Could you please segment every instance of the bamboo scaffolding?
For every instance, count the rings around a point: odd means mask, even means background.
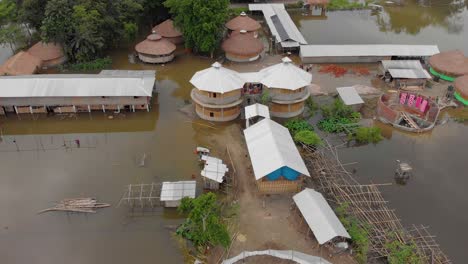
[[[352,173],[348,172],[340,161],[337,149],[344,144],[333,147],[326,138],[325,141],[325,146],[317,149],[309,147],[304,145],[304,157],[306,165],[312,173],[312,177],[307,184],[309,184],[326,196],[326,199],[337,205],[347,205],[347,213],[356,218],[366,229],[368,233],[370,242],[369,250],[370,254],[369,259],[375,259],[386,258],[390,253],[386,248],[386,244],[395,239],[405,244],[414,243],[416,246],[416,252],[424,262],[438,264],[447,264],[451,262],[443,252],[435,241],[435,236],[430,235],[427,227],[414,225],[410,228],[405,228],[396,214],[394,210],[388,208],[388,203],[384,198],[378,187],[389,185],[389,183],[383,184],[361,184],[354,178]]]
[[[63,199],[53,207],[37,212],[40,214],[45,212],[56,211],[78,212],[87,213],[96,213],[96,209],[109,207],[112,205],[105,203],[98,203],[95,198],[76,198],[72,199]]]

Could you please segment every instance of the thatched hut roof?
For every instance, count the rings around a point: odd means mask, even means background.
[[[173,20],[169,19],[168,19],[163,22],[155,26],[152,30],[154,32],[158,34],[163,37],[170,38],[178,37],[182,36],[182,34],[174,25]]]
[[[36,73],[41,66],[43,62],[38,58],[24,51],[20,51],[20,52],[9,58],[4,64],[0,66],[0,75],[30,75]]]
[[[52,43],[47,43],[40,41],[31,47],[28,51],[30,54],[44,61],[54,60],[60,58],[64,57],[64,53],[61,45],[60,44]]]
[[[445,74],[446,75],[455,77],[464,75],[468,75],[468,58],[464,56],[463,52],[456,50],[451,50],[453,51],[448,51],[433,55],[429,60],[429,63],[432,68],[439,73]]]
[[[255,56],[261,53],[264,49],[264,45],[260,39],[254,37],[254,35],[243,30],[239,32],[233,32],[229,38],[225,40],[222,44],[222,49],[227,53],[244,56]]]
[[[174,44],[167,40],[162,38],[161,36],[155,33],[154,33],[150,35],[145,39],[145,40],[139,43],[135,46],[135,50],[139,53],[151,55],[166,55],[170,54],[175,51],[176,47]]]
[[[468,100],[468,75],[464,75],[455,79],[454,84],[456,91],[457,92],[466,100]]]
[[[247,16],[245,12],[242,12],[240,15],[234,18],[227,22],[225,26],[229,29],[235,31],[243,30],[250,31],[255,31],[260,29],[261,27],[260,23],[253,19]]]

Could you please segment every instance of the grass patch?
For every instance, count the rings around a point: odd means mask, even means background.
[[[64,71],[94,71],[106,69],[110,69],[112,64],[112,60],[109,56],[104,58],[100,58],[92,61],[72,64],[67,64],[59,66],[59,70]]]
[[[329,10],[341,10],[360,9],[367,7],[365,6],[367,5],[355,2],[350,2],[347,0],[331,0],[327,8]]]
[[[302,119],[294,118],[296,119],[292,119],[286,122],[284,126],[288,129],[293,137],[300,131],[311,131],[315,130],[313,128],[306,120]]]
[[[297,132],[294,136],[294,140],[295,142],[305,144],[311,146],[319,146],[323,144],[322,140],[321,139],[314,131],[308,130],[304,130]]]
[[[374,143],[374,144],[379,142],[384,139],[383,138],[381,134],[381,129],[377,127],[358,127],[354,133],[355,134],[349,135],[350,139],[353,139],[360,143]]]

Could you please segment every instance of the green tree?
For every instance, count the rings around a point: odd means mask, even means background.
[[[67,0],[50,0],[47,4],[45,10],[45,16],[42,22],[41,30],[42,34],[41,35],[42,39],[46,42],[54,42],[62,44],[68,53],[72,52],[68,47],[69,42],[73,35],[73,7],[71,1]]]
[[[74,57],[78,61],[89,61],[97,57],[104,46],[104,38],[100,34],[100,27],[103,20],[101,14],[96,10],[87,10],[85,6],[81,5],[74,6],[73,16],[72,17],[74,25],[74,32],[73,39],[70,41],[69,46]]]
[[[185,221],[177,230],[177,234],[193,242],[197,246],[205,246],[210,245],[214,246],[219,245],[226,247],[230,244],[230,238],[226,227],[222,222],[220,218],[221,211],[220,206],[214,193],[206,193],[194,199],[186,197],[182,199],[180,207],[178,209],[179,212],[188,215]]]
[[[228,17],[229,13],[228,9],[229,5],[229,0],[212,0],[208,1],[204,0],[167,0],[164,4],[173,16],[176,26],[178,26],[184,34],[185,44],[188,48],[192,48],[196,52],[209,53],[213,54],[218,45],[223,33],[223,27]]]
[[[377,143],[382,140],[383,140],[383,138],[381,134],[381,129],[377,127],[360,127],[356,129],[355,134],[351,137],[353,138],[357,141],[361,143]]]
[[[43,21],[45,17],[45,11],[48,0],[24,0],[19,11],[22,22],[23,22],[27,24],[32,28],[36,30],[40,30]]]
[[[26,39],[26,37],[23,29],[18,24],[14,23],[10,23],[0,28],[0,44],[2,45],[7,44],[11,49],[13,54],[15,51],[15,47],[21,46],[21,45],[25,43]]]

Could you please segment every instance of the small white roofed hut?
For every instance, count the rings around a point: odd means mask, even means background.
[[[360,107],[365,103],[354,87],[338,87],[336,89],[340,97],[344,103],[345,105],[350,106],[356,111],[358,111]]]
[[[300,114],[304,111],[304,102],[310,95],[309,89],[306,88],[312,83],[312,74],[296,66],[289,57],[284,57],[281,63],[279,63],[261,70],[259,73],[261,76],[261,83],[266,86],[267,86],[272,100],[270,106],[271,116],[278,117],[287,118],[296,116]]]
[[[149,35],[146,39],[136,45],[135,49],[138,54],[138,56],[143,62],[150,63],[165,63],[174,60],[174,51],[176,50],[176,46],[171,42],[162,38],[159,34],[154,33]]]
[[[223,182],[226,174],[229,170],[226,164],[224,164],[222,160],[214,157],[206,156],[202,156],[202,159],[205,163],[203,170],[202,169],[201,174],[204,178],[204,188],[206,189],[215,190],[219,189],[219,185]]]
[[[195,198],[196,190],[196,181],[179,181],[177,182],[163,182],[162,184],[161,191],[160,200],[164,207],[178,207],[183,197]]]
[[[296,192],[300,189],[304,175],[310,177],[309,172],[290,134],[288,129],[270,119],[264,119],[244,130],[245,138],[254,173],[258,188],[261,193],[275,193]]]
[[[191,99],[195,102],[196,112],[200,118],[211,121],[229,121],[238,117],[240,113],[240,104],[242,103],[241,92],[245,82],[243,78],[235,71],[225,68],[220,63],[214,62],[211,67],[197,72],[191,78],[190,83],[195,87],[191,93]]]
[[[320,245],[330,242],[336,238],[345,238],[350,239],[350,236],[334,212],[321,193],[317,192],[312,189],[307,188],[292,197],[297,207],[300,211],[303,217],[314,234],[317,240]]]
[[[256,103],[245,107],[245,111],[246,127],[250,126],[251,119],[267,118],[269,119],[270,117],[269,110],[268,106],[261,104]]]
[[[386,82],[390,82],[394,88],[398,89],[411,90],[421,90],[425,87],[427,80],[431,79],[430,74],[424,69],[419,60],[383,60],[381,69],[383,77]]]

